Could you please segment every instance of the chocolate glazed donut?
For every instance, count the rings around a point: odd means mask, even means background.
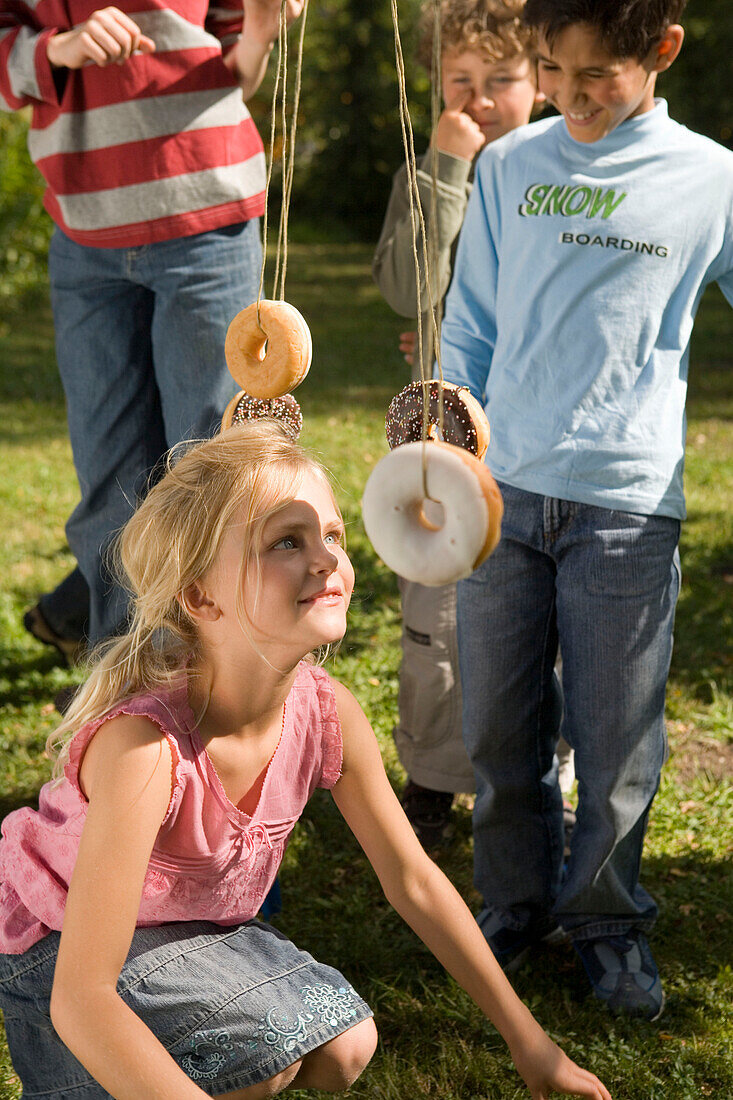
[[[484,410],[467,388],[432,380],[424,382],[411,382],[391,401],[386,418],[386,435],[391,450],[405,443],[422,441],[423,435],[423,420],[425,395],[428,401],[428,438],[436,440],[440,438],[445,442],[457,446],[482,459],[489,444],[489,426]],[[443,412],[442,437],[440,433],[439,396],[442,392]]]
[[[221,428],[224,430],[232,425],[263,418],[276,419],[292,440],[297,440],[302,429],[303,419],[299,404],[290,394],[268,399],[256,398],[241,390],[230,402],[223,415]]]

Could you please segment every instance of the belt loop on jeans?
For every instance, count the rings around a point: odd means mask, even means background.
[[[556,499],[546,496],[543,499],[543,546],[546,550],[553,543],[557,533],[557,518]]]

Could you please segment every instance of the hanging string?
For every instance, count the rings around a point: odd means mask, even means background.
[[[441,16],[442,0],[433,0],[433,35],[431,65],[431,133],[433,137],[430,148],[431,188],[430,211],[430,221],[431,231],[428,237],[428,250],[431,268],[437,271],[438,265],[439,237],[438,214],[438,176],[439,154],[435,137],[441,112],[442,88],[441,60],[442,56],[442,35]],[[433,314],[432,324],[435,337],[435,346],[434,350],[439,382],[438,424],[440,438],[444,438],[443,376],[441,354],[442,300],[439,294],[435,302],[431,300],[429,304]]]
[[[279,243],[282,242],[282,265],[279,298],[284,301],[285,282],[288,254],[288,232],[289,214],[294,175],[296,139],[302,81],[302,72],[305,31],[309,0],[305,0],[301,16],[295,79],[294,100],[289,143],[289,158],[287,168],[283,176],[283,197],[279,233]],[[277,288],[277,275],[274,283]],[[276,289],[274,297],[278,296]]]
[[[423,491],[426,498],[430,499],[427,483],[427,448],[429,421],[429,394],[426,384],[430,380],[426,378],[421,317],[423,312],[418,244],[418,234],[419,230],[433,340],[437,355],[440,378],[442,383],[442,366],[440,362],[439,336],[432,296],[431,264],[428,252],[426,227],[419,194],[414,139],[407,98],[405,66],[399,27],[397,0],[391,0],[391,6],[399,96],[399,109],[407,176],[410,220],[412,232],[412,247],[416,278],[417,351],[423,394],[423,420],[422,431],[423,453]],[[434,53],[436,35],[440,47],[440,22],[436,11],[437,30],[434,30]],[[442,433],[442,384],[439,391],[439,407],[440,427]],[[433,93],[433,113],[435,117],[435,87]]]
[[[288,62],[288,43],[285,10],[286,6],[284,1],[281,6],[278,47],[278,58],[282,73],[280,115],[281,119],[281,201],[272,297],[275,301],[277,298],[284,218],[283,214],[288,157],[288,147],[287,94]],[[273,113],[275,113],[275,104],[273,100]]]
[[[263,295],[267,250],[267,243],[269,219],[269,197],[273,166],[276,125],[276,114],[277,98],[281,74],[281,46],[282,26],[285,16],[285,6],[286,0],[282,0],[280,15],[278,45],[278,63],[276,69],[271,111],[271,118],[269,152],[267,159],[267,173],[264,200],[262,257],[260,277],[257,299],[257,319],[258,325],[263,333],[260,315],[260,304]]]
[[[287,123],[287,0],[281,0],[278,35],[278,58],[272,98],[270,134],[263,216],[263,251],[257,299],[257,321],[261,331],[266,335],[261,323],[259,306],[263,296],[266,265],[269,221],[269,200],[273,169],[278,110],[278,95],[280,99],[282,141],[282,186],[273,295],[273,299],[284,299],[285,278],[287,266],[287,257],[289,209],[294,175],[295,140],[302,81],[303,46],[308,4],[305,0],[302,13],[296,70],[293,114],[289,134]]]

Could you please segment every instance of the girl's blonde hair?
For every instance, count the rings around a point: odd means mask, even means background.
[[[194,666],[200,649],[195,622],[185,607],[184,591],[207,574],[216,560],[224,535],[235,520],[244,523],[241,579],[255,558],[264,522],[292,499],[305,473],[315,473],[329,485],[324,469],[274,422],[265,420],[234,426],[209,441],[180,445],[167,456],[165,475],[151,490],[122,530],[114,546],[115,571],[131,595],[129,632],[104,643],[92,654],[90,675],[77,693],[62,722],[47,740],[47,751],[56,757],[54,775],[60,775],[68,757],[68,744],[76,730],[108,712],[116,703],[147,691],[169,688],[189,658]]]

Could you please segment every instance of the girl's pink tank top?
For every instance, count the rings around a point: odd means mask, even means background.
[[[146,716],[160,727],[171,748],[173,767],[170,803],[152,852],[142,894],[137,923],[138,927],[176,921],[206,920],[229,926],[254,918],[273,883],[292,829],[316,787],[332,788],[341,774],[342,742],[332,683],[324,670],[301,663],[286,704],[281,739],[267,769],[257,807],[250,817],[230,802],[200,738],[187,698],[185,678],[173,691],[141,696],[123,703],[79,731],[71,742],[69,760],[61,783],[44,785],[40,793],[38,811],[23,807],[7,816],[3,824],[0,846],[0,953],[22,953],[51,930],[61,930],[65,903],[88,807],[77,778],[84,751],[100,725],[121,713]]]

